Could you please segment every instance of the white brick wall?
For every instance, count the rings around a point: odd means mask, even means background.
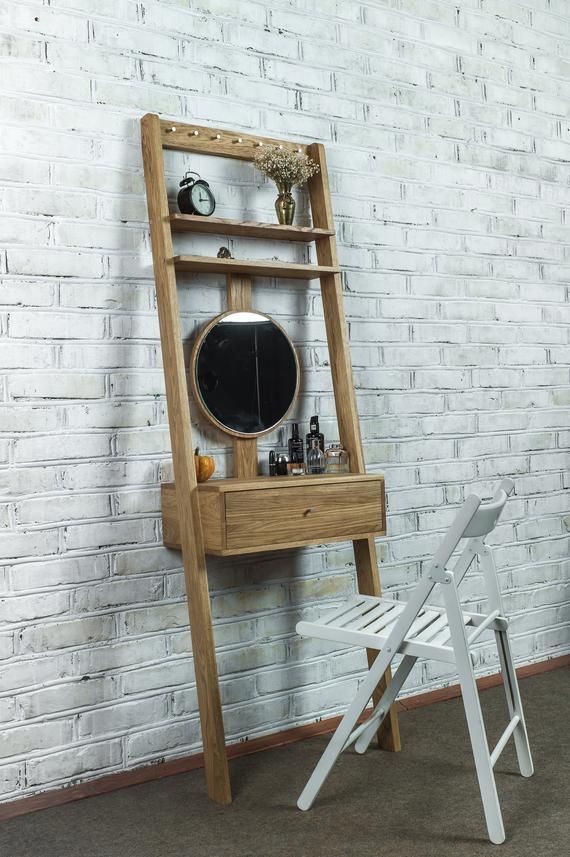
[[[0,589],[0,795],[4,800],[196,750],[201,743],[179,555],[161,547],[158,483],[171,473],[139,139],[142,112],[325,143],[328,150],[363,435],[369,469],[386,472],[390,539],[379,541],[384,587],[397,594],[412,586],[466,484],[487,493],[500,473],[514,476],[518,490],[495,537],[517,662],[539,661],[568,651],[569,328],[570,20],[568,5],[560,0],[336,0],[43,0],[5,0],[0,5],[1,92],[0,225]],[[210,564],[226,730],[232,741],[333,715],[349,697],[364,663],[362,654],[295,637],[295,621],[345,596],[355,587],[352,551],[340,546]],[[320,298],[316,288],[285,282],[258,284],[255,305],[274,314],[294,336],[307,371],[296,417],[320,412],[328,439],[336,436]],[[189,164],[212,181],[221,215],[272,220],[275,191],[245,164],[167,154],[170,191]],[[202,279],[180,293],[187,335],[223,307],[223,283]],[[225,439],[201,421],[195,426],[200,445],[216,455],[221,474],[232,466]],[[235,253],[304,260],[307,249],[234,242]],[[423,664],[412,674],[411,692],[454,681],[449,669]],[[203,253],[214,253],[225,238],[183,239]],[[480,672],[497,668],[492,649],[479,646]],[[480,600],[481,580],[474,574],[464,590],[471,601]],[[306,216],[307,200],[299,197],[299,218]]]

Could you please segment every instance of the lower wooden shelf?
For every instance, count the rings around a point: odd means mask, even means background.
[[[330,542],[362,539],[372,535],[385,535],[385,511],[384,478],[380,475],[347,474],[341,476],[259,477],[255,479],[219,479],[200,484],[198,490],[202,528],[206,553],[223,556],[285,549]],[[164,483],[162,489],[163,542],[166,546],[180,550],[180,532],[175,483]]]

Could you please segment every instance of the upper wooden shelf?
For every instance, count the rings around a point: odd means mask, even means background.
[[[288,263],[275,260],[244,260],[199,256],[179,255],[172,258],[176,270],[183,272],[219,273],[228,274],[242,274],[261,277],[279,277],[309,280],[318,278],[324,275],[339,273],[340,268],[330,266]]]
[[[193,232],[214,234],[235,235],[253,238],[267,238],[275,240],[288,241],[309,242],[335,235],[333,230],[301,226],[283,225],[274,223],[254,222],[174,213],[169,216],[172,232]]]

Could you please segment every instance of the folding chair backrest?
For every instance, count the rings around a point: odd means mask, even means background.
[[[509,479],[504,479],[494,497],[492,502],[480,504],[475,514],[466,528],[463,535],[464,538],[477,538],[484,537],[490,533],[494,528],[502,512],[508,498],[514,488],[514,483]]]

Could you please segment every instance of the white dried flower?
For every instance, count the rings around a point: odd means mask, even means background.
[[[273,146],[258,150],[254,158],[254,165],[266,176],[276,182],[293,186],[303,184],[319,171],[319,165],[305,154]]]

